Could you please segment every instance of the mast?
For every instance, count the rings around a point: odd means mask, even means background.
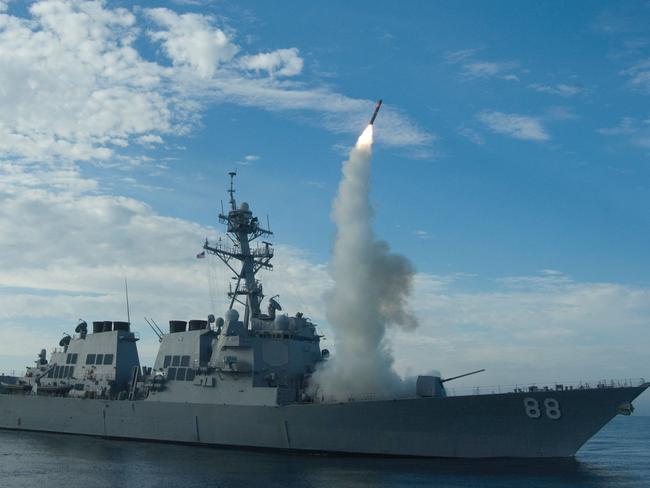
[[[273,232],[260,226],[258,218],[254,217],[247,203],[243,202],[237,207],[235,198],[234,179],[236,172],[229,172],[230,180],[230,187],[228,191],[230,198],[230,208],[228,214],[219,213],[219,222],[227,226],[227,235],[233,246],[222,245],[221,241],[215,246],[211,246],[206,238],[204,250],[219,257],[234,274],[234,279],[236,283],[234,291],[230,289],[228,295],[231,299],[229,309],[233,308],[235,301],[245,307],[244,323],[247,328],[251,318],[260,317],[260,305],[264,296],[262,285],[256,278],[256,273],[262,268],[270,270],[274,267],[270,263],[273,256],[273,248],[269,242],[263,242],[263,245],[251,250],[251,243],[256,239],[262,236],[271,236]],[[234,263],[231,263],[233,259],[241,262],[241,268],[237,270]]]

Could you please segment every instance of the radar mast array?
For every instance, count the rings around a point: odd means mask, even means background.
[[[236,172],[229,172],[230,180],[230,187],[228,191],[230,195],[230,209],[227,215],[223,212],[219,214],[219,222],[227,226],[227,237],[231,240],[232,246],[222,244],[221,238],[216,246],[211,246],[207,239],[203,245],[204,250],[219,257],[234,274],[233,280],[237,281],[234,289],[230,288],[228,295],[231,299],[229,309],[233,308],[235,301],[245,307],[244,323],[247,328],[251,318],[259,317],[261,301],[264,297],[262,285],[256,278],[256,274],[261,268],[270,270],[274,267],[270,263],[274,253],[271,243],[264,241],[262,246],[251,249],[251,243],[259,237],[274,235],[271,231],[260,226],[258,218],[253,216],[248,204],[243,201],[238,209],[235,198],[234,179]],[[233,259],[241,262],[241,267],[238,271],[232,262]],[[239,297],[245,297],[244,301]]]

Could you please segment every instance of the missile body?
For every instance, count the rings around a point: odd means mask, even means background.
[[[369,124],[372,125],[374,122],[377,116],[378,112],[381,107],[382,103],[382,100],[380,99],[377,104],[373,114],[370,120]]]

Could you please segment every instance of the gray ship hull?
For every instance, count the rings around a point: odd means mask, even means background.
[[[648,387],[647,383],[641,386],[527,393],[516,393],[384,401],[349,402],[334,404],[298,404],[283,406],[238,406],[142,401],[112,401],[21,395],[0,395],[0,428],[98,436],[108,438],[301,451],[375,455],[476,458],[507,457],[537,458],[544,457],[571,457],[591,437],[616,415],[622,405],[628,404]]]

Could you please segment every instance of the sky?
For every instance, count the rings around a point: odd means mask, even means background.
[[[333,284],[327,269],[335,231],[330,214],[342,164],[380,97],[385,101],[375,126],[372,178],[375,232],[396,251],[409,257],[417,270],[411,306],[421,325],[412,333],[394,329],[390,336],[397,371],[406,376],[437,369],[449,376],[484,367],[487,373],[456,382],[459,391],[466,387],[650,377],[650,109],[650,2],[564,2],[358,2],[146,1],[0,1],[0,371],[21,370],[44,347],[49,349],[81,319],[124,320],[124,276],[128,277],[132,320],[141,334],[140,355],[151,364],[158,344],[141,317],[152,317],[159,323],[223,313],[228,275],[213,259],[195,260],[205,238],[217,239],[221,230],[216,220],[228,183],[227,171],[237,170],[237,198],[247,201],[264,222],[268,213],[276,247],[275,271],[261,275],[268,296],[278,293],[286,310],[306,312],[325,334],[324,347],[335,349],[323,298]],[[650,415],[650,393],[639,400],[639,412]]]

